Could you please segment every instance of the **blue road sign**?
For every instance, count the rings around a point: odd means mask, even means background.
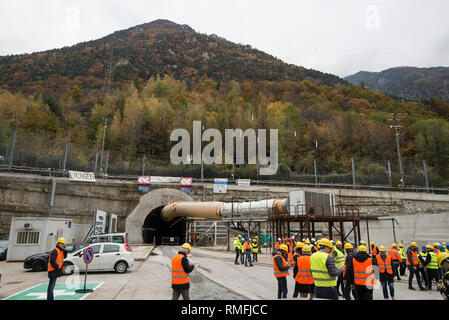
[[[94,257],[94,252],[92,248],[90,247],[89,247],[85,249],[83,258],[85,263],[87,264],[91,263]]]

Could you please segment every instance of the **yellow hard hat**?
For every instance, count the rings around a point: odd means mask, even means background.
[[[375,242],[370,242],[370,245],[375,245]]]
[[[286,244],[281,244],[279,247],[279,249],[284,251],[288,251],[288,248]]]
[[[399,244],[399,246],[398,244],[399,248],[403,248],[403,244]]]
[[[188,249],[190,251],[191,251],[191,247],[189,243],[183,243],[185,244],[181,245],[181,248]]]
[[[310,244],[310,240],[308,239],[306,239],[305,242],[305,244]]]
[[[366,242],[365,241],[361,241],[360,244],[362,245],[366,245]]]
[[[304,252],[310,252],[311,250],[311,246],[309,245],[304,245],[303,249],[301,250]]]
[[[57,241],[57,243],[61,243],[65,245],[66,243],[66,239],[63,237],[59,238]]]
[[[337,240],[335,244],[338,245],[342,245],[342,242],[339,240]]]
[[[430,245],[426,245],[426,249],[432,249],[434,248]]]
[[[417,243],[416,242],[412,242],[411,241],[410,246],[415,247],[417,247]]]
[[[446,242],[442,242],[441,245],[446,246]]]
[[[397,248],[397,244],[396,243],[392,243],[391,247],[393,248]]]
[[[434,245],[432,246],[437,248],[441,245],[437,242],[433,244]]]
[[[449,263],[449,253],[445,252],[444,253],[440,253],[437,257],[438,266],[441,268],[442,263],[445,261]]]
[[[353,245],[350,243],[346,243],[345,242],[344,249],[353,249]]]
[[[380,252],[386,252],[386,247],[384,246],[380,246],[379,249]]]
[[[330,240],[326,238],[322,238],[319,242],[319,246],[326,246],[332,249],[333,249],[333,245]]]
[[[296,248],[303,248],[304,247],[304,243],[302,242],[297,242],[296,244]]]
[[[367,251],[367,249],[365,245],[361,245],[358,247],[358,251],[368,252]]]

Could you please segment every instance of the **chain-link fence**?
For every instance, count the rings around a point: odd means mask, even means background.
[[[8,142],[0,146],[0,162],[3,170],[17,170],[37,169],[57,171],[64,175],[69,170],[93,172],[105,176],[125,176],[129,177],[143,175],[189,177],[200,179],[227,178],[231,180],[242,179],[249,179],[263,183],[274,181],[322,186],[337,185],[358,188],[362,186],[383,186],[389,188],[404,188],[427,189],[448,188],[448,182],[437,172],[435,168],[421,160],[404,159],[402,163],[403,171],[402,175],[397,159],[361,159],[357,158],[339,159],[318,159],[308,158],[286,163],[280,159],[276,175],[260,175],[260,169],[258,165],[228,165],[185,164],[175,165],[168,159],[145,154],[131,155],[105,149],[100,145],[95,148],[87,145],[75,144],[45,136],[18,131],[14,140],[14,134],[6,138]]]

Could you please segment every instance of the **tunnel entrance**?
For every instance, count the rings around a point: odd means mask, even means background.
[[[179,244],[183,244],[185,241],[186,219],[182,217],[178,217],[168,221],[163,220],[160,215],[161,211],[164,206],[159,206],[151,211],[147,216],[144,221],[142,228],[143,241],[146,243],[153,243],[154,239],[156,240],[156,245],[161,245],[163,238],[179,238]]]

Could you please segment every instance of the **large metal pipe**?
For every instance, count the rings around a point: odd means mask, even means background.
[[[287,214],[285,205],[286,199],[268,199],[259,201],[230,203],[218,202],[177,202],[168,204],[162,208],[160,216],[164,221],[169,221],[177,217],[192,217],[218,219],[233,215],[243,215],[250,214],[254,215],[259,214],[264,214],[268,215],[269,210],[273,210],[275,214]]]

